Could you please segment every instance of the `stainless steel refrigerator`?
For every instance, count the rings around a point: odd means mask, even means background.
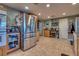
[[[36,29],[35,31],[36,27],[36,24],[34,16],[30,15],[24,13],[22,18],[21,27],[21,48],[22,50],[26,50],[36,45]]]

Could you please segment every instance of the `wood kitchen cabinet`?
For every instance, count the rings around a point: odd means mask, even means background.
[[[46,37],[50,37],[50,31],[48,30],[44,30],[44,36]]]
[[[79,37],[77,40],[77,53],[79,57]]]
[[[5,56],[6,54],[6,47],[4,46],[5,47],[0,47],[0,56]]]
[[[2,51],[3,51],[1,47],[0,50],[0,56],[4,55],[3,54]]]
[[[38,31],[36,34],[36,41],[39,41],[40,35]]]

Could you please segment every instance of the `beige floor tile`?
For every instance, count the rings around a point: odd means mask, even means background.
[[[19,56],[61,56],[61,52],[62,53],[69,55],[74,55],[73,52],[72,46],[70,44],[66,39],[58,39],[45,37],[40,37],[40,39],[38,43],[37,41],[37,45],[34,47],[24,52],[20,50],[14,52],[9,54],[8,57],[9,55],[12,56],[10,55],[14,56],[12,55]]]

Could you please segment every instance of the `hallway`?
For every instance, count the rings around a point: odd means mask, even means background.
[[[63,54],[70,55],[70,56],[74,55],[72,47],[69,42],[65,39],[58,39],[45,37],[40,37],[39,41],[38,41],[36,46],[31,49],[28,50],[23,52],[24,51],[18,50],[13,52],[7,55],[10,56],[61,56],[61,54]]]

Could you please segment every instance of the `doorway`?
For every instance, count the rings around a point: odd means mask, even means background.
[[[71,45],[75,44],[74,43],[74,40],[73,31],[75,31],[75,18],[73,17],[69,18],[68,19],[68,40],[69,40]]]

